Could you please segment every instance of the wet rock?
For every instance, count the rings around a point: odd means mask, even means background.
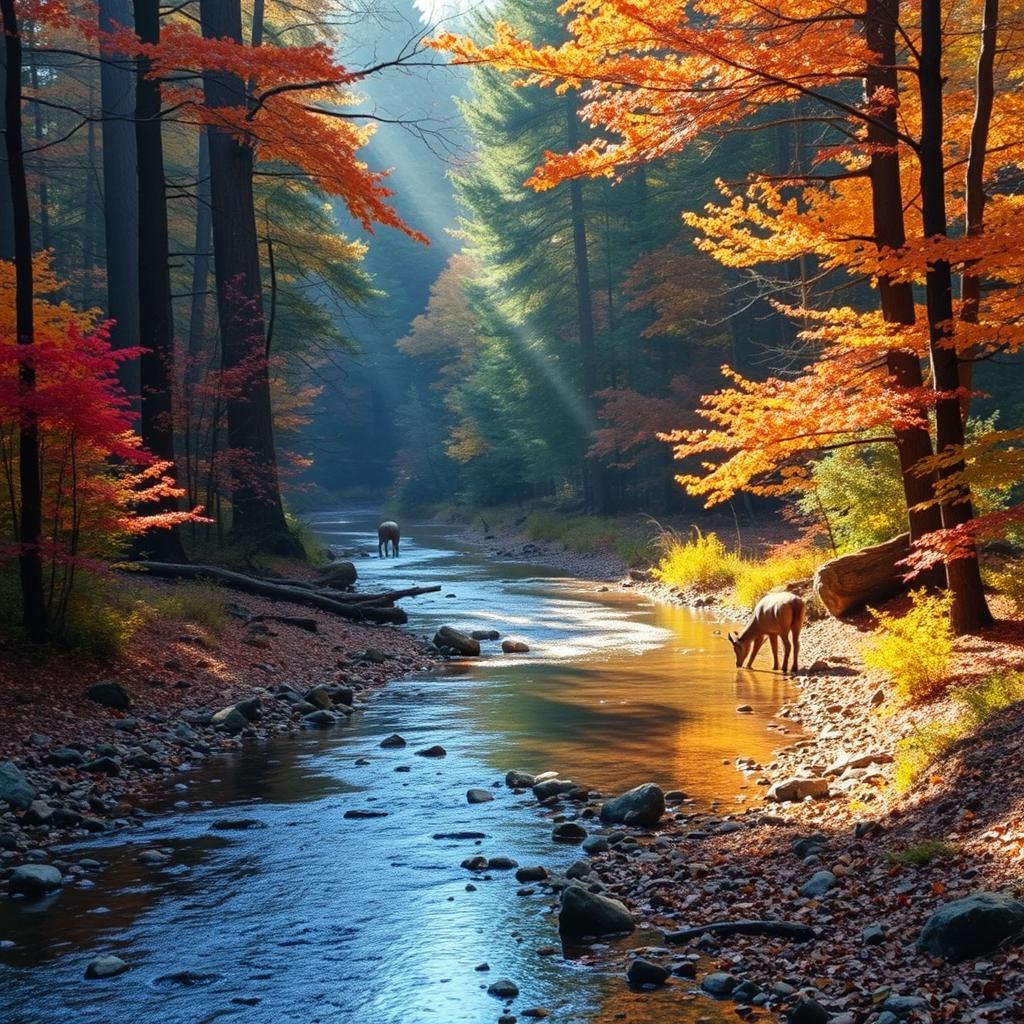
[[[162,767],[160,762],[150,754],[141,751],[132,754],[126,759],[127,763],[133,767],[144,770],[156,770]]]
[[[702,979],[700,988],[709,994],[718,997],[728,997],[739,984],[739,979],[731,973],[719,971],[710,973]]]
[[[499,979],[490,985],[487,990],[488,994],[499,999],[506,1000],[511,1000],[516,998],[519,994],[519,990],[516,984],[508,979]]]
[[[101,979],[116,976],[128,970],[129,966],[125,961],[115,955],[104,955],[96,958],[88,964],[84,975],[86,979]]]
[[[303,727],[308,728],[320,729],[329,728],[337,724],[339,717],[330,711],[322,709],[318,709],[302,716],[301,723]]]
[[[265,823],[256,819],[246,818],[240,819],[217,819],[209,825],[210,830],[221,831],[237,831],[263,829],[267,827]]]
[[[27,810],[36,798],[37,790],[32,786],[19,768],[12,762],[6,762],[0,765],[0,801],[4,801],[16,810]]]
[[[488,863],[488,859],[480,854],[463,860],[460,865],[463,869],[476,872],[487,870]]]
[[[259,696],[254,696],[237,702],[234,706],[237,711],[249,722],[255,721],[260,717],[262,701]]]
[[[564,780],[556,778],[551,778],[539,781],[532,787],[533,795],[540,801],[546,800],[552,796],[560,795],[568,792],[576,787],[576,783],[570,780]]]
[[[574,822],[565,822],[556,826],[552,832],[552,839],[557,842],[568,843],[577,843],[587,838],[588,834],[585,828]]]
[[[406,746],[406,741],[403,737],[396,733],[382,740],[379,745],[382,748],[402,748]]]
[[[467,802],[471,804],[479,804],[494,801],[494,795],[488,790],[477,788],[470,788],[467,792]]]
[[[492,630],[473,630],[470,634],[471,639],[479,641],[494,641],[500,639],[501,635],[499,631],[491,629]]]
[[[837,881],[836,877],[831,871],[823,870],[815,873],[799,890],[799,894],[806,898],[816,898],[823,895],[833,888]]]
[[[80,770],[92,773],[103,774],[110,776],[115,776],[120,774],[120,764],[116,759],[110,756],[101,756],[82,765]]]
[[[478,840],[486,838],[486,834],[482,832],[472,831],[459,831],[455,832],[434,833],[432,837],[435,840]]]
[[[350,809],[345,811],[343,817],[346,819],[370,819],[386,817],[388,812],[376,809]]]
[[[29,899],[37,899],[57,890],[61,887],[63,879],[61,872],[57,868],[47,864],[27,864],[15,868],[10,877],[8,885],[8,890],[11,895],[19,895]]]
[[[736,1003],[749,1004],[760,994],[761,990],[758,985],[750,980],[744,979],[732,990],[731,997]]]
[[[447,752],[445,748],[436,744],[429,747],[416,751],[415,755],[427,758],[442,758],[446,756]]]
[[[443,626],[434,634],[433,643],[437,648],[451,650],[462,656],[478,656],[480,652],[480,642],[450,626]]]
[[[536,783],[536,779],[534,775],[523,771],[516,770],[512,770],[506,773],[505,780],[506,785],[510,788],[532,788]]]
[[[665,812],[665,798],[662,789],[654,783],[645,783],[628,791],[616,798],[606,801],[601,808],[600,818],[603,822],[647,826],[654,826]]]
[[[248,726],[248,720],[235,706],[231,705],[220,710],[213,714],[211,721],[212,726],[218,730],[232,735],[240,733]]]
[[[529,653],[530,647],[524,642],[515,640],[507,639],[502,641],[501,648],[504,653]]]
[[[579,880],[585,878],[591,874],[593,869],[591,865],[585,861],[576,861],[568,867],[565,872],[565,878],[572,880]]]
[[[136,858],[137,862],[145,866],[161,866],[169,862],[171,858],[168,854],[156,849],[148,849],[140,852]]]
[[[333,702],[330,695],[325,687],[321,686],[316,686],[311,688],[304,694],[303,699],[308,703],[321,710],[329,710],[333,707]]]
[[[735,707],[736,713],[748,714],[753,712],[753,708],[750,704],[746,704]]]
[[[545,881],[549,876],[547,870],[542,866],[520,867],[516,872],[515,877],[518,882],[523,883]]]
[[[789,1024],[828,1024],[829,1016],[826,1010],[812,997],[804,996],[787,1012],[786,1019]]]
[[[518,867],[518,862],[511,858],[506,856],[499,856],[488,859],[487,863],[487,870],[510,870]]]
[[[632,932],[635,928],[633,917],[624,904],[617,900],[590,892],[579,885],[572,884],[563,891],[559,917],[559,928],[562,933],[572,936],[599,936]]]
[[[610,847],[607,839],[601,836],[591,836],[584,841],[581,848],[589,855],[593,856],[607,851]]]
[[[54,813],[54,809],[45,801],[35,800],[24,813],[21,820],[22,824],[28,826],[42,826],[51,824]]]
[[[780,802],[800,801],[808,797],[816,799],[824,798],[829,795],[829,784],[824,778],[812,777],[797,777],[776,783],[771,787],[765,797],[765,801]]]
[[[828,837],[821,833],[803,837],[793,841],[792,846],[792,850],[797,857],[802,860],[808,856],[818,851],[821,847],[827,843]]]
[[[125,688],[119,682],[105,681],[91,685],[86,692],[86,697],[94,702],[111,709],[125,711],[130,707],[131,701],[130,696]]]
[[[919,947],[938,956],[957,961],[987,953],[1003,941],[1024,929],[1024,903],[1000,893],[978,892],[965,897],[943,904],[929,917],[918,939]]]
[[[639,957],[632,961],[627,970],[627,979],[630,984],[638,987],[649,986],[663,986],[670,976],[670,972],[660,965]]]
[[[84,754],[80,751],[73,748],[64,747],[52,752],[48,758],[50,764],[60,767],[81,765],[86,759]]]

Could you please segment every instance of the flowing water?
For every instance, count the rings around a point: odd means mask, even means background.
[[[443,583],[443,592],[407,602],[411,628],[428,636],[444,622],[466,629],[494,628],[529,642],[531,654],[503,656],[497,643],[484,644],[486,657],[393,683],[373,696],[369,709],[336,730],[251,748],[176,779],[191,805],[187,812],[169,810],[183,795],[168,788],[164,813],[139,830],[61,850],[64,859],[96,858],[105,870],[43,902],[0,901],[0,938],[15,944],[0,951],[0,1021],[4,1024],[190,1024],[229,1018],[244,1024],[480,1024],[498,1019],[503,1005],[485,993],[488,982],[508,976],[521,988],[513,1007],[546,1006],[554,1021],[589,1024],[615,1020],[647,1024],[734,1020],[732,1007],[688,994],[685,983],[656,993],[630,993],[620,977],[559,956],[539,956],[536,949],[559,941],[543,896],[520,896],[508,872],[470,881],[459,862],[479,852],[564,869],[580,852],[550,842],[550,823],[531,807],[532,801],[496,786],[491,804],[467,805],[466,788],[493,786],[509,768],[552,770],[609,793],[649,780],[730,809],[745,781],[731,765],[738,753],[767,760],[774,744],[767,721],[792,692],[777,674],[737,672],[713,611],[661,606],[531,565],[495,561],[447,536],[443,526],[407,526],[399,560],[356,559],[365,588]],[[375,522],[367,515],[317,517],[314,527],[330,544],[376,551]],[[101,953],[116,953],[131,963],[131,971],[109,981],[83,981],[85,965]],[[170,867],[146,869],[135,861],[140,848],[173,847]],[[228,813],[266,826],[237,832],[210,831],[210,823]],[[438,742],[449,751],[443,762],[418,758],[412,751]],[[342,817],[351,808],[385,809],[387,817],[355,821]],[[484,841],[434,839],[436,833],[484,831]],[[379,741],[395,731],[410,741],[405,749],[380,749]],[[190,971],[190,985],[166,978]],[[752,704],[754,714],[737,715],[738,704]]]

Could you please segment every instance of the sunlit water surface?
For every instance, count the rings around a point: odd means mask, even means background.
[[[508,976],[521,988],[513,1009],[545,1005],[555,1021],[590,1024],[614,1020],[648,1024],[735,1020],[733,1008],[688,994],[684,984],[656,993],[631,993],[620,977],[535,951],[557,941],[557,929],[542,896],[517,896],[515,879],[499,872],[470,892],[461,859],[480,852],[563,869],[580,851],[550,843],[550,823],[502,786],[491,804],[469,806],[464,793],[471,786],[490,787],[510,768],[554,769],[591,787],[614,792],[648,780],[730,808],[744,781],[731,765],[738,753],[767,759],[774,743],[766,722],[791,691],[778,675],[736,671],[714,613],[661,606],[526,565],[494,561],[448,537],[443,527],[408,525],[400,559],[356,558],[363,587],[443,584],[441,593],[406,602],[412,629],[430,636],[444,622],[467,630],[492,627],[530,643],[531,654],[503,656],[497,643],[485,644],[485,657],[444,672],[400,680],[373,697],[370,709],[336,731],[258,746],[181,777],[193,809],[164,815],[108,845],[91,843],[60,851],[67,858],[93,857],[107,864],[92,886],[72,885],[40,904],[0,901],[0,938],[16,944],[0,953],[0,1021],[12,1024],[191,1024],[215,1020],[355,1024],[476,1024],[497,1020],[503,1006],[485,993],[489,981]],[[327,543],[376,551],[375,521],[366,515],[323,514],[314,523]],[[86,963],[109,951],[131,962],[130,972],[108,981],[83,981]],[[136,864],[138,850],[155,845],[174,847],[172,866],[156,870]],[[257,819],[265,828],[241,832],[210,832],[211,822],[226,815]],[[432,839],[433,834],[467,830],[487,833],[481,843]],[[449,751],[443,762],[417,758],[412,751],[438,742]],[[352,808],[384,808],[389,816],[362,821],[342,818]],[[380,750],[379,741],[397,731],[410,742],[404,750]],[[203,976],[187,987],[159,979],[184,970]],[[754,715],[737,715],[738,704],[752,704]],[[183,797],[168,786],[166,806]]]

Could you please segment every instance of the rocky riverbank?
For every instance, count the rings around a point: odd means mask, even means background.
[[[43,659],[28,646],[6,650],[0,664],[0,881],[21,892],[61,884],[61,874],[82,875],[89,867],[50,858],[49,849],[60,842],[132,827],[145,821],[149,797],[171,791],[189,772],[210,760],[274,736],[330,727],[359,712],[372,691],[389,680],[430,666],[439,656],[411,634],[390,626],[363,626],[285,603],[247,596],[228,605],[233,614],[216,630],[159,618],[143,625],[127,653],[112,664],[52,651]],[[153,599],[173,592],[173,585],[141,580],[132,585]],[[291,615],[306,621],[307,628],[273,621],[258,621],[258,616]]]

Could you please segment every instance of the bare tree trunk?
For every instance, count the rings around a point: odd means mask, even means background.
[[[947,235],[943,141],[942,19],[941,0],[921,0],[921,47],[918,77],[921,101],[920,180],[924,235],[930,239]],[[959,367],[950,327],[953,321],[952,278],[949,262],[940,259],[927,267],[926,288],[930,355],[934,386],[939,395],[935,409],[937,448],[940,453],[962,450],[965,428],[955,393],[959,383]],[[947,562],[947,576],[953,596],[952,624],[956,633],[974,632],[992,624],[992,617],[985,599],[976,549],[968,556]],[[947,529],[969,523],[973,517],[970,487],[958,483],[955,497],[941,505],[942,526]],[[960,461],[940,471],[941,480],[960,475],[964,467]]]
[[[999,10],[999,0],[985,0],[982,19],[981,40],[976,75],[975,108],[965,178],[965,226],[967,235],[973,237],[982,234],[984,226],[984,168],[994,101],[994,66],[996,53]],[[961,288],[961,320],[972,325],[978,322],[981,291],[981,277],[968,266],[964,271]],[[969,410],[973,372],[973,364],[969,354],[959,362],[959,382],[962,392],[960,399],[961,416],[966,427]]]
[[[115,321],[111,336],[113,347],[119,349],[139,345],[139,282],[138,187],[136,162],[134,72],[123,55],[113,51],[101,36],[101,96],[103,163],[104,220],[108,316]],[[110,32],[116,25],[131,27],[133,23],[129,0],[99,0],[99,23],[101,32]],[[118,374],[122,385],[138,406],[140,375],[138,359],[120,363]]]
[[[197,171],[196,200],[197,205],[195,226],[192,283],[190,305],[189,336],[189,354],[193,361],[202,353],[205,346],[211,235],[211,210],[209,144],[207,133],[204,127],[200,133]]]
[[[138,269],[140,326],[139,341],[147,350],[140,361],[141,383],[141,435],[146,448],[159,459],[175,463],[173,408],[173,326],[168,249],[168,229],[162,141],[161,92],[159,83],[148,78],[149,60],[141,57],[137,65],[135,115],[138,194]],[[185,560],[178,529],[153,531],[140,545],[154,557],[166,561],[180,562]],[[135,30],[144,43],[157,44],[160,37],[159,0],[134,0]],[[159,506],[160,511],[177,511],[175,499],[164,499]]]
[[[41,642],[48,638],[48,619],[44,590],[40,545],[42,529],[42,486],[37,418],[28,401],[36,387],[36,374],[31,355],[34,338],[34,291],[30,211],[23,150],[21,77],[22,67],[22,47],[14,0],[0,0],[5,45],[5,145],[9,175],[16,278],[16,328],[19,351],[19,392],[21,411],[19,434],[20,541],[19,564],[24,626],[30,639]]]
[[[570,213],[573,236],[575,280],[579,337],[585,407],[587,411],[588,435],[596,428],[596,402],[594,396],[599,387],[591,290],[590,270],[582,187],[580,180],[574,177],[568,183],[570,199]],[[590,488],[589,503],[595,512],[602,513],[608,510],[608,492],[605,468],[598,458],[587,458],[587,469]],[[568,148],[573,151],[579,143],[579,126],[576,104],[570,95],[566,102]]]
[[[14,219],[10,177],[10,170],[6,146],[0,148],[0,260],[13,261],[15,248],[13,223]],[[6,117],[6,93],[7,89],[6,56],[6,46],[0,46],[0,136],[6,137],[7,122]]]
[[[252,148],[226,128],[215,126],[208,128],[210,154],[214,255],[223,366],[226,373],[242,371],[247,377],[240,385],[241,394],[229,395],[227,409],[229,445],[234,456],[244,453],[247,465],[232,475],[232,527],[238,531],[260,533],[264,545],[294,554],[296,550],[286,527],[277,470],[265,337],[261,275],[252,186],[254,157]],[[227,38],[242,43],[240,0],[203,0],[201,7],[202,32],[205,38]],[[211,70],[203,75],[206,104],[213,108],[239,107],[246,96],[245,83],[229,73]]]

